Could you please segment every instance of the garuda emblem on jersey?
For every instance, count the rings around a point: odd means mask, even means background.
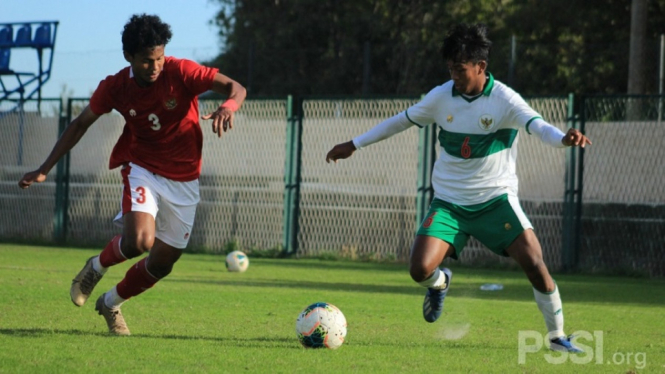
[[[177,102],[175,98],[168,98],[164,103],[164,105],[166,109],[170,110],[174,109],[177,105]]]
[[[488,131],[492,128],[495,123],[493,119],[490,115],[486,114],[485,114],[480,117],[479,121],[479,125],[482,130]]]

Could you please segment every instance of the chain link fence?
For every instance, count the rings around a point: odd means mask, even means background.
[[[420,145],[421,130],[415,127],[386,140],[356,152],[353,157],[332,165],[325,165],[325,154],[335,144],[347,141],[369,129],[386,118],[392,116],[416,103],[418,98],[395,100],[305,100],[303,104],[302,177],[298,246],[299,254],[309,256],[333,252],[351,258],[390,259],[407,261],[418,223],[416,198],[419,163],[423,157]],[[543,246],[546,260],[554,269],[561,266],[561,241],[563,198],[565,186],[565,151],[544,145],[537,139],[522,132],[517,173],[521,177],[520,194],[525,211],[532,221]],[[549,121],[565,131],[568,106],[568,98],[532,98],[529,103]],[[512,262],[495,255],[476,240],[470,240],[460,259],[461,264]]]
[[[325,159],[327,152],[336,144],[348,141],[369,129],[384,119],[406,109],[417,102],[417,98],[409,99],[347,100],[307,100],[303,101],[302,174],[298,244],[298,255],[309,256],[332,252],[351,258],[397,259],[405,260],[416,229],[416,186],[419,157],[419,132],[412,129],[379,143],[357,151],[351,158],[327,165]]]
[[[577,261],[580,268],[602,271],[637,273],[661,276],[665,274],[665,149],[662,144],[665,137],[665,120],[663,112],[664,97],[642,96],[602,96],[585,98],[583,129],[595,144],[583,153],[583,202],[581,222],[579,226],[581,242],[578,247]]]
[[[8,239],[29,240],[39,242],[52,242],[55,229],[54,213],[56,209],[56,183],[59,174],[55,168],[40,188],[20,189],[17,184],[23,174],[36,168],[45,160],[57,138],[62,105],[60,100],[44,100],[40,103],[33,101],[26,102],[21,105],[14,101],[5,100],[0,102],[0,130],[3,134],[0,138],[0,206],[0,239]]]
[[[233,129],[220,138],[212,132],[211,121],[201,121],[204,135],[202,173],[200,179],[201,202],[197,209],[197,215],[190,243],[192,247],[202,248],[211,252],[222,251],[228,243],[245,248],[273,248],[281,246],[282,230],[284,155],[285,151],[286,102],[282,100],[247,101],[242,110],[236,114]],[[113,217],[119,212],[122,183],[119,169],[108,170],[108,159],[112,149],[123,129],[125,119],[117,113],[113,112],[101,117],[71,152],[69,199],[67,238],[69,242],[86,245],[99,245],[117,234],[119,230],[112,222]],[[216,101],[200,101],[200,114],[206,114],[215,110],[220,103]],[[86,100],[73,100],[72,105],[72,119],[88,104]]]
[[[229,246],[256,251],[282,249],[303,256],[339,256],[353,259],[406,260],[428,195],[423,175],[429,173],[428,151],[437,141],[432,126],[421,130],[413,128],[357,152],[350,159],[327,165],[324,156],[336,144],[347,141],[418,101],[417,97],[377,99],[248,100],[236,115],[234,129],[218,138],[211,130],[209,121],[202,121],[204,137],[201,198],[190,246],[192,250],[225,251]],[[665,212],[665,165],[661,140],[664,134],[662,97],[621,97],[583,97],[580,125],[595,144],[579,154],[547,146],[525,132],[520,132],[517,172],[520,179],[519,198],[541,242],[546,263],[553,270],[570,269],[637,272],[665,276],[662,242]],[[102,246],[119,231],[111,221],[120,209],[121,181],[119,170],[108,170],[108,158],[125,122],[117,112],[102,116],[70,154],[49,175],[46,182],[24,191],[16,186],[22,174],[39,166],[50,152],[60,130],[87,105],[87,98],[68,101],[69,118],[64,114],[59,100],[28,101],[20,111],[15,102],[0,102],[0,127],[2,131],[0,162],[0,239],[7,240],[66,243],[70,245]],[[570,126],[572,99],[563,97],[527,98],[528,103],[548,121],[563,130]],[[512,264],[512,260],[497,256],[472,239],[461,256],[461,264]],[[217,101],[201,100],[200,114],[208,113],[218,105]],[[575,186],[565,179],[572,173],[582,175]],[[573,203],[580,207],[567,217],[566,209]],[[566,263],[566,251],[571,251],[573,259]],[[566,197],[576,193],[577,200]]]
[[[272,249],[281,247],[283,234],[284,182],[287,102],[283,100],[258,100],[245,102],[242,108],[235,116],[233,129],[223,135],[221,139],[212,133],[211,121],[202,121],[204,136],[202,174],[200,179],[201,197],[191,241],[192,246],[204,247],[211,251],[220,251],[228,242],[241,248]],[[206,114],[215,110],[220,103],[216,101],[201,101],[200,114]]]
[[[123,117],[116,111],[100,117],[96,123],[90,127],[84,136],[70,152],[67,173],[69,182],[68,195],[68,206],[66,212],[66,242],[87,246],[102,246],[120,231],[111,222],[120,209],[120,199],[122,192],[122,181],[119,170],[108,170],[109,157],[116,141],[122,132],[124,123]],[[88,100],[76,99],[69,102],[70,113],[70,119],[76,118],[88,104]]]

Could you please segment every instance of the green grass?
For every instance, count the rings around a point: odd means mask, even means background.
[[[94,311],[94,299],[120,281],[133,260],[110,269],[84,307],[76,308],[69,299],[68,291],[71,280],[94,250],[0,244],[0,373],[70,373],[87,372],[110,373],[309,373],[314,372],[337,373],[588,373],[665,372],[665,331],[663,324],[665,289],[663,280],[573,275],[556,275],[563,299],[567,331],[603,331],[603,363],[575,364],[569,359],[560,365],[546,362],[546,350],[526,355],[526,363],[518,364],[518,334],[520,330],[545,330],[543,319],[534,301],[531,288],[522,272],[452,267],[455,276],[442,319],[430,325],[421,318],[421,307],[424,290],[410,279],[406,265],[306,259],[252,259],[247,273],[227,273],[222,255],[184,254],[171,275],[147,292],[125,303],[122,310],[133,336],[127,337],[107,336],[105,320]],[[331,303],[341,308],[349,323],[346,343],[338,350],[309,350],[301,347],[295,335],[295,318],[304,307],[319,300]],[[479,291],[480,284],[501,282],[505,289],[495,292]],[[597,341],[581,342],[595,349]]]

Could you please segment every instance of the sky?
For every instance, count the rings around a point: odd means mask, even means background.
[[[121,31],[131,15],[138,13],[156,14],[165,22],[170,24],[173,36],[166,48],[167,55],[194,60],[200,62],[217,56],[221,51],[217,27],[209,23],[221,8],[220,4],[213,0],[0,0],[0,23],[42,21],[59,21],[55,43],[55,51],[50,78],[42,88],[42,98],[60,98],[64,87],[69,97],[89,97],[102,79],[117,72],[128,65],[122,54]],[[13,48],[11,53],[10,68],[17,71],[38,71],[37,54],[34,49],[21,49]],[[10,86],[18,84],[6,77],[2,80]],[[14,26],[14,36],[18,27]]]

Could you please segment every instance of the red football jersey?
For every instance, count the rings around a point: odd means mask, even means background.
[[[115,109],[123,116],[126,122],[122,134],[115,145],[110,158],[109,168],[113,169],[130,161],[154,173],[176,181],[190,181],[198,178],[201,170],[202,132],[199,124],[198,95],[212,88],[213,80],[219,69],[206,67],[190,60],[166,57],[163,69],[156,82],[148,87],[140,87],[132,77],[131,67],[125,68],[115,75],[109,76],[101,82],[90,100],[90,108],[96,114],[101,115]]]

